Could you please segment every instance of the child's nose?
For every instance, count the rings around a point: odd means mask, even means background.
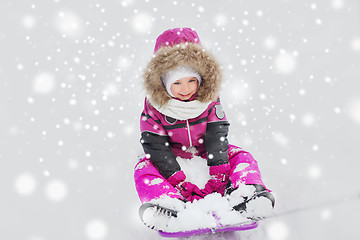
[[[187,92],[188,91],[190,87],[188,83],[187,83],[183,85],[183,89],[182,90]]]

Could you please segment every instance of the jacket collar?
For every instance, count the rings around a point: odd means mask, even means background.
[[[211,102],[212,101],[205,102],[201,102],[197,100],[189,101],[187,102],[174,99],[169,100],[167,104],[163,105],[158,105],[155,103],[149,98],[148,99],[149,103],[158,111],[163,114],[172,118],[179,120],[186,120],[195,118],[199,116],[207,109]]]

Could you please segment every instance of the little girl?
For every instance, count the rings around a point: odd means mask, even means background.
[[[213,55],[202,47],[197,33],[189,28],[175,28],[163,32],[157,39],[154,51],[154,56],[148,64],[144,72],[144,84],[147,95],[145,101],[140,123],[141,133],[141,143],[146,155],[135,167],[135,182],[137,191],[142,203],[146,203],[164,196],[190,202],[201,199],[207,195],[216,192],[224,196],[228,196],[241,185],[254,185],[254,196],[247,200],[263,197],[269,199],[274,207],[274,198],[262,181],[257,162],[248,152],[239,147],[229,144],[227,140],[229,125],[218,96],[222,79],[220,67]],[[199,155],[207,162],[210,178],[203,189],[188,180],[184,172],[177,161],[177,157],[189,159]],[[234,205],[234,210],[246,211],[246,201],[239,197],[238,203]]]

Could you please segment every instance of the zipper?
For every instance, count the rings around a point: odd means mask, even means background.
[[[192,143],[190,129],[189,121],[187,119],[186,121],[187,125],[188,135],[189,139],[190,147],[192,147]]]

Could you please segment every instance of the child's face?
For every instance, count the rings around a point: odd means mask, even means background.
[[[183,78],[182,78],[173,83],[170,87],[170,89],[173,95],[177,98],[181,100],[188,100],[197,92],[198,86],[198,81],[196,77],[185,77]]]

